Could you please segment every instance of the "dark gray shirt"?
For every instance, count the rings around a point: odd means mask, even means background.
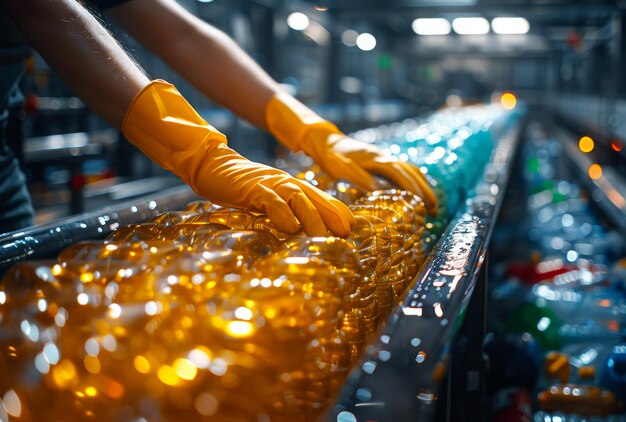
[[[4,12],[0,9],[0,116],[4,114],[10,98],[16,98],[15,93],[17,89],[17,85],[24,71],[26,59],[30,56],[31,50],[18,29]]]

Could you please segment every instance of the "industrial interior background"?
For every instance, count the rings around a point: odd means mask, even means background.
[[[202,1],[182,0],[184,7],[229,34],[266,70],[300,99],[334,122],[346,132],[427,114],[444,106],[489,100],[494,92],[511,91],[530,104],[548,108],[572,117],[607,137],[622,133],[626,109],[622,100],[626,89],[626,40],[623,5],[618,1],[517,1],[455,0],[353,1]],[[41,222],[62,215],[66,207],[55,207],[56,201],[69,201],[71,173],[86,175],[88,181],[115,176],[103,189],[102,183],[86,187],[84,204],[75,204],[73,212],[100,206],[98,197],[110,193],[110,185],[133,179],[163,175],[157,168],[114,134],[64,85],[36,54],[21,85],[27,97],[22,135],[24,157]],[[231,146],[250,159],[269,163],[275,156],[276,143],[222,108],[217,107],[157,58],[144,49],[102,16],[116,36],[151,77],[171,81],[209,122],[228,135]],[[416,19],[443,18],[450,22],[459,17],[482,17],[488,20],[483,34],[460,34],[448,28],[445,35],[417,35]],[[80,150],[58,152],[61,156],[47,153],[42,136],[73,134],[69,144],[81,146],[95,139],[101,145]],[[524,34],[498,34],[488,27],[495,17],[524,17],[530,26]],[[80,162],[80,171],[68,169],[68,161],[58,165],[65,152]],[[360,34],[372,34],[371,40],[361,37],[362,46],[356,42]]]
[[[385,144],[387,138],[407,141],[414,130],[434,130],[464,112],[462,106],[492,102],[525,114],[513,137],[502,133],[484,176],[475,189],[459,188],[459,213],[447,216],[452,221],[406,296],[382,336],[376,339],[326,417],[341,422],[377,420],[610,421],[624,421],[623,403],[626,399],[626,349],[623,345],[626,321],[626,246],[626,98],[626,2],[603,0],[178,0],[190,12],[226,32],[293,95],[358,139]],[[26,101],[12,116],[23,123],[9,137],[27,175],[39,223],[52,223],[68,216],[155,196],[182,182],[153,163],[84,105],[36,54],[30,60],[21,86]],[[150,77],[171,81],[206,120],[228,136],[230,146],[251,160],[289,169],[288,151],[272,138],[207,99],[159,59],[140,46],[99,11],[95,11]],[[468,254],[459,279],[462,292],[441,301],[419,286],[438,286],[451,275],[440,268],[456,252]],[[399,338],[429,350],[432,379],[402,378],[401,374],[422,374],[400,358],[408,349],[407,362],[421,364],[427,354],[399,345]],[[420,294],[435,302],[433,314],[423,314],[409,298]],[[4,252],[20,249],[21,242],[0,238]],[[380,367],[376,376],[367,368],[373,361]],[[436,377],[440,363],[450,370]],[[441,320],[441,302],[447,319]]]

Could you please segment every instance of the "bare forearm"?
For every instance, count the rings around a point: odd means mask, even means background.
[[[77,95],[81,97],[94,111],[116,128],[120,129],[126,111],[137,92],[147,84],[149,80],[112,37],[87,10],[74,0],[0,0],[0,4],[20,28],[24,35],[31,44]]]
[[[264,71],[227,35],[202,21],[171,0],[135,0],[112,9],[108,12],[136,39],[151,50],[162,57],[183,76],[213,100],[262,129],[267,129],[264,116],[266,105],[280,86]]]

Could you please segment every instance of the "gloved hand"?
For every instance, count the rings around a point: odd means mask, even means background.
[[[302,150],[313,159],[331,178],[347,180],[367,192],[380,188],[372,174],[377,174],[395,183],[401,188],[412,192],[422,197],[430,214],[436,214],[438,205],[436,197],[426,178],[417,167],[410,164],[385,155],[378,147],[351,139],[341,132],[336,126],[322,118],[290,95],[279,93],[270,100],[266,109],[266,122],[272,134],[282,143],[293,151]]]
[[[337,236],[347,237],[355,219],[344,204],[305,182],[298,180],[279,170],[247,160],[226,146],[226,137],[203,120],[171,84],[158,80],[150,83],[138,93],[127,111],[122,128],[126,138],[162,167],[174,173],[189,185],[201,196],[223,206],[252,209],[266,214],[277,227],[290,234],[299,231],[298,220],[306,233],[311,236],[322,236],[327,234],[326,227]]]

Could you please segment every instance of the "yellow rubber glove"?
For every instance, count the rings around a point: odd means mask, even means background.
[[[385,155],[378,147],[351,139],[340,131],[336,126],[322,118],[290,95],[280,92],[274,96],[267,105],[265,118],[269,129],[278,140],[293,151],[303,151],[313,159],[331,178],[347,180],[365,191],[375,190],[379,187],[372,174],[377,174],[395,183],[401,188],[412,192],[422,197],[430,214],[436,214],[438,205],[436,196],[426,178],[416,166]]]
[[[228,147],[226,137],[202,119],[173,86],[167,82],[156,80],[147,85],[137,94],[125,115],[122,130],[127,139],[138,147],[148,156],[164,168],[174,173],[189,185],[201,196],[223,206],[250,209],[265,213],[276,226],[287,233],[299,232],[299,222],[306,233],[311,236],[322,236],[327,234],[326,226],[335,235],[346,237],[355,219],[344,204],[307,183],[296,179],[284,172],[271,167],[249,161]]]

